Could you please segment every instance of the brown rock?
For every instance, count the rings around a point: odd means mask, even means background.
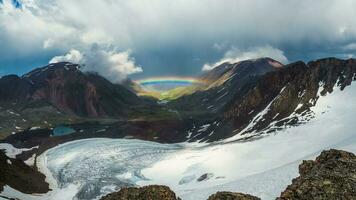
[[[174,192],[170,190],[170,188],[166,186],[154,185],[149,185],[151,186],[146,186],[139,188],[132,187],[130,188],[124,188],[117,192],[109,194],[101,198],[101,200],[177,200],[180,198],[177,198]]]
[[[303,199],[326,200],[324,199],[343,200],[347,200],[356,199],[356,157],[354,154],[344,151],[332,149],[327,151],[323,151],[320,156],[317,157],[315,161],[304,161],[299,167],[300,177],[295,178],[285,191],[281,193],[281,195],[277,200]]]
[[[241,193],[227,192],[216,192],[218,193],[212,195],[207,199],[210,200],[260,200],[260,198],[250,195]]]

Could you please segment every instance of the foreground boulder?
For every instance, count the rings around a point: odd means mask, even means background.
[[[146,186],[139,188],[131,187],[133,188],[124,188],[122,189],[118,192],[112,193],[101,198],[101,200],[177,200],[180,198],[177,198],[174,192],[170,190],[170,188],[166,186],[154,185],[149,185],[151,186]]]
[[[241,193],[227,192],[216,192],[218,193],[212,195],[207,199],[210,200],[260,200],[260,198],[250,195]]]
[[[332,149],[327,151],[323,151],[320,156],[317,157],[315,161],[303,161],[299,168],[300,177],[295,178],[292,182],[277,200],[298,199],[306,199],[323,200],[327,199],[340,200],[356,199],[356,157],[353,153]]]

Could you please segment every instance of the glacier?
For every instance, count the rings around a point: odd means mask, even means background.
[[[356,153],[356,125],[355,121],[356,105],[356,83],[341,91],[336,86],[333,93],[320,97],[315,107],[311,108],[315,116],[307,123],[281,130],[257,140],[246,142],[237,142],[232,138],[214,143],[194,143],[162,144],[153,142],[130,139],[119,139],[97,138],[73,141],[58,146],[48,150],[37,158],[37,165],[40,171],[44,173],[53,190],[43,195],[34,195],[23,194],[6,186],[1,195],[24,199],[52,199],[56,200],[69,199],[97,199],[106,194],[125,186],[140,186],[152,184],[161,184],[169,186],[182,200],[204,200],[217,191],[232,191],[248,193],[267,200],[274,199],[290,184],[292,179],[298,176],[298,166],[304,159],[314,159],[323,150],[333,148],[349,151]],[[202,181],[200,177],[208,177]]]
[[[90,139],[82,140],[66,143],[55,148],[48,150],[39,160],[38,166],[44,166],[50,172],[52,177],[56,180],[56,187],[64,188],[74,184],[78,189],[75,197],[78,199],[94,199],[99,197],[103,194],[112,192],[122,187],[134,186],[138,181],[147,179],[141,173],[141,169],[150,166],[164,157],[177,151],[182,148],[179,144],[174,145],[162,144],[137,140],[119,139],[118,140],[101,138]]]

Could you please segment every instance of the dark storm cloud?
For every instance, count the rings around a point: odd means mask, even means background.
[[[85,54],[89,53],[92,45],[97,44],[107,53],[118,54],[129,51],[136,64],[143,68],[143,73],[135,75],[142,76],[177,74],[183,75],[199,73],[204,64],[212,66],[220,61],[226,60],[236,60],[249,57],[260,56],[271,56],[285,61],[306,60],[327,56],[352,57],[356,52],[356,20],[356,1],[350,0],[306,0],[302,1],[280,0],[259,1],[255,0],[204,0],[199,1],[177,0],[172,1],[160,0],[145,1],[135,0],[126,1],[116,0],[79,0],[75,1],[61,0],[48,1],[42,0],[21,0],[21,9],[16,9],[13,5],[11,0],[4,0],[0,7],[0,54],[0,67],[7,66],[19,67],[37,64],[39,59],[33,62],[28,62],[29,58],[48,57],[48,52],[52,52],[52,57],[64,55],[73,49]],[[12,59],[23,61],[13,65]]]

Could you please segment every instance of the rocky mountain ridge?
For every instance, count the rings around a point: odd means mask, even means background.
[[[244,85],[234,96],[231,100],[221,106],[223,110],[213,118],[195,126],[196,128],[190,130],[190,137],[192,141],[215,141],[231,137],[235,135],[241,135],[240,139],[249,139],[283,129],[289,126],[295,126],[301,123],[306,123],[315,116],[311,108],[316,105],[320,97],[330,94],[335,90],[342,90],[356,80],[356,59],[343,60],[332,58],[328,58],[307,63],[301,62],[292,63],[283,67],[276,71],[267,72],[266,74],[255,79],[253,83]]]
[[[4,103],[8,102],[21,104],[25,104],[37,102],[47,102],[63,112],[80,116],[91,117],[124,116],[128,111],[130,106],[142,103],[140,98],[124,87],[118,84],[114,84],[102,77],[94,73],[85,73],[81,71],[79,65],[65,62],[50,64],[44,67],[36,69],[20,77],[13,75],[4,76],[0,80],[0,102]]]
[[[184,112],[191,113],[192,111],[197,112],[201,112],[205,114],[218,114],[225,105],[233,99],[235,94],[240,93],[242,89],[254,83],[256,79],[268,72],[277,71],[284,66],[280,63],[270,58],[258,58],[260,59],[248,60],[235,63],[224,63],[201,75],[199,79],[206,84],[193,93],[191,94],[185,95],[177,99],[171,101],[167,104],[174,109]]]
[[[162,105],[150,99],[140,98],[125,86],[112,83],[97,74],[80,72],[78,65],[67,63],[52,64],[35,70],[21,77],[11,75],[0,78],[0,118],[4,123],[0,125],[5,132],[22,132],[28,128],[40,126],[50,128],[59,124],[70,124],[74,126],[79,123],[87,122],[89,117],[101,123],[102,119],[109,118],[125,122],[130,127],[116,136],[119,137],[140,135],[140,138],[163,142],[179,142],[186,141],[213,142],[233,137],[237,140],[247,140],[257,138],[285,128],[307,122],[316,116],[312,111],[320,98],[331,93],[335,90],[342,90],[356,80],[356,59],[343,60],[334,58],[321,59],[307,63],[301,62],[292,63],[284,66],[275,60],[268,58],[243,61],[233,64],[224,63],[201,76],[208,84],[205,88],[183,96]],[[112,130],[109,134],[106,127],[100,135],[114,135]],[[105,126],[114,126],[116,130],[123,126],[121,122],[119,125],[114,123]],[[102,125],[98,125],[97,130],[103,129]],[[39,113],[33,117],[30,113]]]

